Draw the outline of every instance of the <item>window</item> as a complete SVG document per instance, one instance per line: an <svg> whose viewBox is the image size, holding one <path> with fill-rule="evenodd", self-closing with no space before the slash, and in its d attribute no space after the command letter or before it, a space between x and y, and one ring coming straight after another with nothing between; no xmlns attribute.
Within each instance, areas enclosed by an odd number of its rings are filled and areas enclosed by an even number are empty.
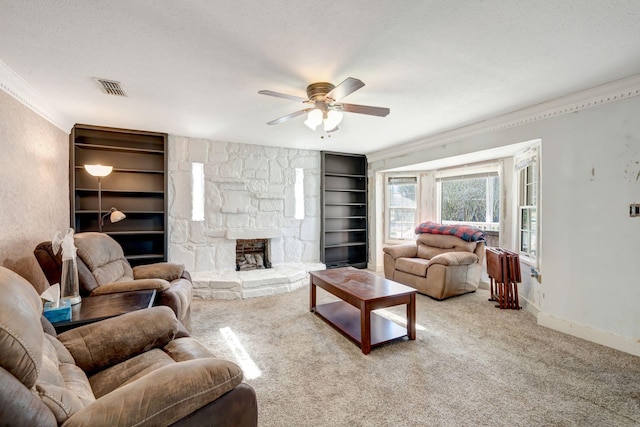
<svg viewBox="0 0 640 427"><path fill-rule="evenodd" d="M294 191L295 205L294 218L300 220L304 219L304 170L301 168L295 168L295 178Z"/></svg>
<svg viewBox="0 0 640 427"><path fill-rule="evenodd" d="M521 255L536 260L538 250L537 239L538 224L537 209L538 169L535 157L531 157L523 162L524 163L518 173L518 179L519 219L519 248Z"/></svg>
<svg viewBox="0 0 640 427"><path fill-rule="evenodd" d="M497 172L480 173L437 178L439 207L439 221L444 224L468 224L486 230L499 230L500 214L500 179Z"/></svg>
<svg viewBox="0 0 640 427"><path fill-rule="evenodd" d="M203 163L194 162L192 165L192 221L204 221L204 174Z"/></svg>
<svg viewBox="0 0 640 427"><path fill-rule="evenodd" d="M386 234L387 240L411 240L415 239L415 234L417 203L417 177L413 176L403 177L387 177L387 208Z"/></svg>

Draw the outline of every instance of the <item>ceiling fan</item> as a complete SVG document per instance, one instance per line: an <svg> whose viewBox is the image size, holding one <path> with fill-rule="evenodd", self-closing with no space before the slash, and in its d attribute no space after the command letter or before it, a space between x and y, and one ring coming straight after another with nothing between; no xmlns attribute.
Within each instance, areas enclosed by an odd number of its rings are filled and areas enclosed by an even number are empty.
<svg viewBox="0 0 640 427"><path fill-rule="evenodd" d="M363 114L384 117L390 113L389 108L343 103L338 101L366 85L359 79L348 77L337 86L327 82L312 83L306 87L307 98L266 90L262 90L257 93L297 101L304 103L306 108L268 122L267 125L276 125L307 113L307 119L304 123L314 131L321 123L326 132L332 132L338 129L338 125L341 121L343 112Z"/></svg>

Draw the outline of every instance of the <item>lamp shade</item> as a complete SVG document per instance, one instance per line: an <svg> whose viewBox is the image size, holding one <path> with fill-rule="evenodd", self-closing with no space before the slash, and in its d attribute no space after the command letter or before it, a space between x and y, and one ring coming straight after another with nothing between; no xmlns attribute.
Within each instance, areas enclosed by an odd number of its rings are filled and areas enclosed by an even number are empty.
<svg viewBox="0 0 640 427"><path fill-rule="evenodd" d="M114 208L111 208L110 212L110 219L111 223L115 223L120 221L126 218L126 215L122 212Z"/></svg>
<svg viewBox="0 0 640 427"><path fill-rule="evenodd" d="M95 177L97 177L101 178L107 176L112 172L113 168L112 166L105 166L97 164L95 165L84 165L85 170L90 174Z"/></svg>

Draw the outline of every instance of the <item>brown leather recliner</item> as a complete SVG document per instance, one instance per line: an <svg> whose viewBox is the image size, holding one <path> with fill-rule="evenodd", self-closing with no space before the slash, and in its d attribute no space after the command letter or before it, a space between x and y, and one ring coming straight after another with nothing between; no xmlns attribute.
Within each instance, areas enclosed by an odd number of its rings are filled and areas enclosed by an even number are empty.
<svg viewBox="0 0 640 427"><path fill-rule="evenodd" d="M84 297L143 289L156 289L157 295L154 305L165 305L171 308L180 321L187 322L192 298L192 282L190 274L181 265L172 263L158 263L131 267L124 255L122 248L115 240L106 234L94 232L75 233L74 240L77 251L77 261L80 289L80 295ZM61 252L54 253L51 242L42 242L34 249L34 254L46 277L50 284L59 283L62 269Z"/></svg>
<svg viewBox="0 0 640 427"><path fill-rule="evenodd" d="M416 243L384 247L384 268L385 278L396 281L414 288L419 292L439 300L477 290L480 280L484 258L485 245L483 241L473 242L468 242L454 235L443 235L423 233L418 236Z"/></svg>
<svg viewBox="0 0 640 427"><path fill-rule="evenodd" d="M0 424L28 426L155 426L178 425L257 426L257 405L255 393L251 387L244 383L241 369L232 362L217 358L192 337L174 338L180 323L168 307L155 307L130 313L73 329L56 336L48 323L42 315L42 302L37 292L25 279L4 267L0 267L0 353Z"/></svg>

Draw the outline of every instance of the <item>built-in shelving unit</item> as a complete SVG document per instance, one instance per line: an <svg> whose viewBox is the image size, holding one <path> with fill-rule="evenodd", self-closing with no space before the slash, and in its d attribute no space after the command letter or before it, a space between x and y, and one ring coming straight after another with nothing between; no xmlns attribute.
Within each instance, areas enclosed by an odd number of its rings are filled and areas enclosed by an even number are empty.
<svg viewBox="0 0 640 427"><path fill-rule="evenodd" d="M367 161L365 156L359 155L329 152L322 151L321 156L322 179L321 187L322 222L321 239L321 259L328 268L351 266L358 268L366 268L368 255L367 200Z"/></svg>
<svg viewBox="0 0 640 427"><path fill-rule="evenodd" d="M107 213L112 206L126 214L126 219L112 224L107 217L104 222L103 231L120 243L129 262L133 265L167 261L167 134L110 128L86 125L75 125L70 136L70 223L76 232L99 231L98 198L98 180L84 169L84 164L99 164L113 166L113 172L102 180L102 213Z"/></svg>

